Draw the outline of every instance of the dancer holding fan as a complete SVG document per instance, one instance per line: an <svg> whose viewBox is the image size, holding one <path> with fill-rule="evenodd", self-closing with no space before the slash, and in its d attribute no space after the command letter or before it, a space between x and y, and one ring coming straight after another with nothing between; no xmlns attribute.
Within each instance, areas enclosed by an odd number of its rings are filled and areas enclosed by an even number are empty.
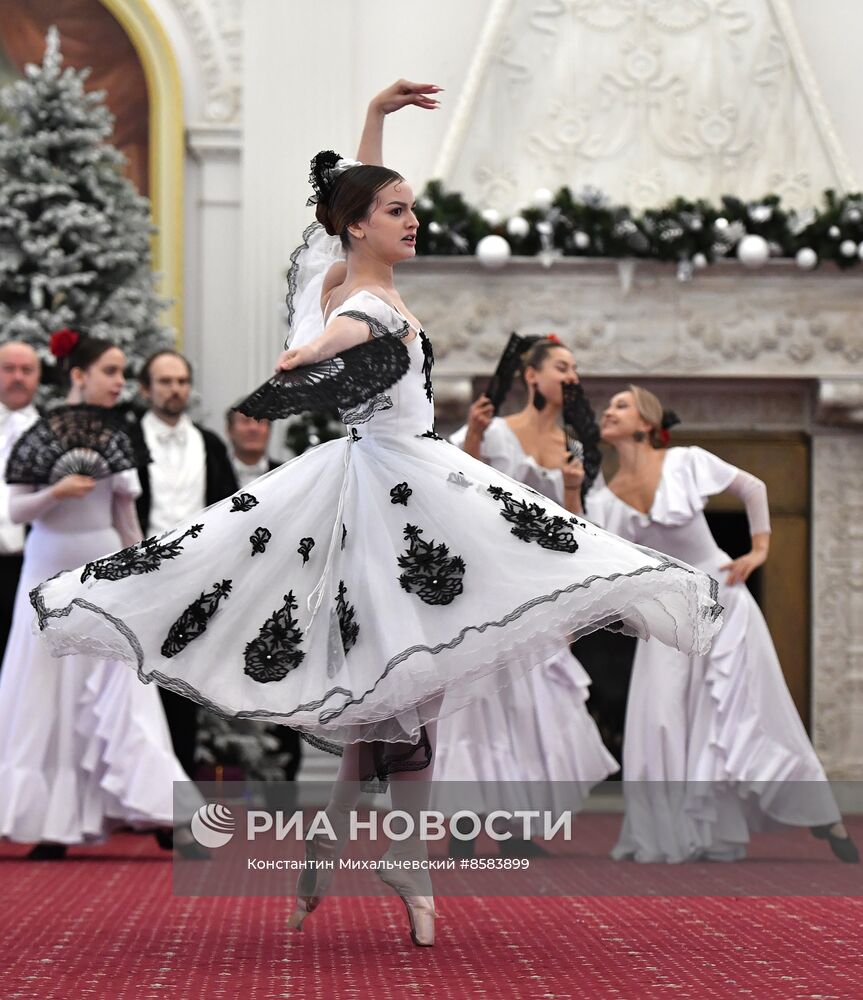
<svg viewBox="0 0 863 1000"><path fill-rule="evenodd" d="M718 578L726 621L708 654L691 656L651 641L638 643L627 707L624 741L625 819L613 856L641 861L734 860L744 857L750 830L775 822L811 827L843 862L858 862L858 851L846 831L825 774L796 711L763 616L744 582L768 558L770 518L764 482L698 447L667 448L677 417L664 409L655 395L641 387L632 386L614 396L602 417L601 437L617 451L620 468L608 484L589 495L587 508L591 519L623 537L686 560ZM731 561L711 536L703 511L707 498L728 491L745 502L753 550Z"/></svg>
<svg viewBox="0 0 863 1000"><path fill-rule="evenodd" d="M436 720L465 706L481 692L557 657L568 636L615 624L642 636L654 635L689 652L707 649L720 618L712 581L703 573L621 541L445 442L434 432L431 341L394 287L394 265L414 257L417 228L413 191L401 174L380 165L384 116L403 107L436 108L438 87L400 81L372 100L356 163L328 151L313 158L311 177L318 220L292 261L289 302L293 340L278 362L279 374L242 410L270 418L306 401L324 377L351 433L306 452L166 535L41 584L31 596L44 637L60 653L99 645L133 664L142 680L158 682L224 714L283 722L343 754L340 774L329 809L334 829L341 830L362 778L392 778L393 808L424 808L434 757ZM407 865L379 871L405 901L415 944L433 943L434 909L427 869L410 881ZM300 927L324 896L332 870L308 868L301 878L292 926ZM424 844L414 837L389 847L389 859L423 861ZM317 836L306 843L310 857L333 860L343 842ZM364 368L361 358L381 349L394 361Z"/></svg>
<svg viewBox="0 0 863 1000"><path fill-rule="evenodd" d="M586 706L590 677L563 642L557 655L504 690L492 690L440 725L436 773L437 781L477 781L476 793L492 800L464 802L462 806L485 815L498 808L510 809L509 796L516 800L511 809L578 810L591 787L619 768L606 749ZM522 337L512 334L488 390L471 407L468 424L451 437L452 442L496 470L528 486L575 514L582 512L581 491L595 479L601 460L598 428L579 381L575 358L556 336ZM496 415L517 373L529 392L526 405L510 418ZM499 843L502 853L525 856L542 852L538 845L515 834ZM451 839L450 852L459 856L472 853L474 842Z"/></svg>
<svg viewBox="0 0 863 1000"><path fill-rule="evenodd" d="M173 818L173 781L189 781L173 753L157 689L141 687L125 667L98 655L98 642L94 640L89 652L58 663L32 633L29 590L48 577L141 539L133 502L139 490L135 467L140 459L120 419L111 412L123 386L125 358L121 350L109 343L64 330L53 337L51 346L71 384L67 403L36 423L19 438L6 467L12 521L33 524L25 545L23 569L0 684L0 835L21 842L38 842L29 856L38 860L63 858L68 846L101 840L117 825L155 828L161 846L170 847ZM186 841L176 846L189 857L202 854L186 830Z"/></svg>

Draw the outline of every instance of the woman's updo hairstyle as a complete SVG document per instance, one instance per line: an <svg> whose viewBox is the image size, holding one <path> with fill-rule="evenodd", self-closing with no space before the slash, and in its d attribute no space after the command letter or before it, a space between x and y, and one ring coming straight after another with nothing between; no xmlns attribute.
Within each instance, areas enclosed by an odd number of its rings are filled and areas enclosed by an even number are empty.
<svg viewBox="0 0 863 1000"><path fill-rule="evenodd" d="M650 424L649 441L653 448L660 449L668 447L670 440L670 429L681 422L679 417L671 410L664 409L658 397L653 393L642 387L631 384L627 388L632 394L635 402L636 408L643 419Z"/></svg>
<svg viewBox="0 0 863 1000"><path fill-rule="evenodd" d="M388 184L405 180L398 172L382 166L361 164L356 161L347 160L329 150L318 153L311 162L310 182L316 193L308 202L316 205L316 218L330 236L338 236L345 250L351 248L348 227L367 218L373 206L377 193Z"/></svg>
<svg viewBox="0 0 863 1000"><path fill-rule="evenodd" d="M86 370L109 350L118 345L104 339L86 336L66 328L54 333L51 337L49 346L52 354L57 358L56 369L62 380L67 386L71 385L71 371L75 368Z"/></svg>
<svg viewBox="0 0 863 1000"><path fill-rule="evenodd" d="M541 367L554 348L567 348L554 333L534 338L533 342L521 355L519 374L522 382L526 385L525 370L530 367L537 369Z"/></svg>

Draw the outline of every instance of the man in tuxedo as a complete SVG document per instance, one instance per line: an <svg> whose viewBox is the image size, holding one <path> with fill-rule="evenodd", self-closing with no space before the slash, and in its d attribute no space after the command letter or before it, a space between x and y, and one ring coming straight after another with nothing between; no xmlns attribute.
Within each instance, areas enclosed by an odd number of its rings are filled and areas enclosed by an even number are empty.
<svg viewBox="0 0 863 1000"><path fill-rule="evenodd" d="M41 366L38 356L32 347L23 343L11 341L0 346L0 661L1 665L11 625L15 600L22 564L25 533L22 525L12 524L8 514L9 496L5 478L6 465L14 444L23 433L39 419L39 414L32 402L39 383Z"/></svg>
<svg viewBox="0 0 863 1000"><path fill-rule="evenodd" d="M215 433L193 422L187 413L192 385L192 367L184 355L172 350L163 350L150 357L144 365L140 375L141 393L150 406L140 422L139 431L150 454L150 464L139 469L142 491L137 506L142 529L147 536L170 530L202 509L235 493L238 485L225 445ZM194 777L197 736L197 704L165 689L160 689L175 753L188 774Z"/></svg>
<svg viewBox="0 0 863 1000"><path fill-rule="evenodd" d="M271 424L269 420L258 420L240 413L232 408L226 412L226 430L230 445L230 458L240 488L244 489L251 482L267 472L277 468L279 464L268 457L268 449L271 433Z"/></svg>

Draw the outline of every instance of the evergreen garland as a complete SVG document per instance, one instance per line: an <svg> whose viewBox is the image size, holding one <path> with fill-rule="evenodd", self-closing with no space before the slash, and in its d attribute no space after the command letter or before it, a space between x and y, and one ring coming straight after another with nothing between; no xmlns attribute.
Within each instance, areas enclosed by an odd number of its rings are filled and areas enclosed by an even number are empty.
<svg viewBox="0 0 863 1000"><path fill-rule="evenodd" d="M637 213L627 206L613 204L599 191L589 187L575 195L569 187L560 188L548 209L528 207L508 219L470 206L460 194L446 191L440 181L431 181L418 201L416 211L420 224L417 242L417 255L473 255L481 238L494 234L504 236L515 255L531 256L549 252L553 255L614 258L629 257L706 264L733 255L744 235L759 235L767 241L772 257L794 257L803 247L814 250L820 262L831 260L845 269L863 261L863 193L841 195L832 190L825 191L821 208L798 212L782 205L780 195L772 194L750 202L728 195L717 205L705 200L675 199L664 206Z"/></svg>

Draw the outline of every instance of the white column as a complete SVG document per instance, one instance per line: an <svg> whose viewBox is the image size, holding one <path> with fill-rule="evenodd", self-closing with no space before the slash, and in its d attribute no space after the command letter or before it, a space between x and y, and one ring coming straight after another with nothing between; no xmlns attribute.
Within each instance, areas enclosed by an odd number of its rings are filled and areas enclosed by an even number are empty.
<svg viewBox="0 0 863 1000"><path fill-rule="evenodd" d="M187 224L186 237L185 318L182 348L194 366L196 387L202 398L195 416L218 433L223 434L223 413L248 383L241 361L245 350L241 312L241 135L237 126L196 125L188 130L187 141L191 162L187 170L186 212Z"/></svg>

